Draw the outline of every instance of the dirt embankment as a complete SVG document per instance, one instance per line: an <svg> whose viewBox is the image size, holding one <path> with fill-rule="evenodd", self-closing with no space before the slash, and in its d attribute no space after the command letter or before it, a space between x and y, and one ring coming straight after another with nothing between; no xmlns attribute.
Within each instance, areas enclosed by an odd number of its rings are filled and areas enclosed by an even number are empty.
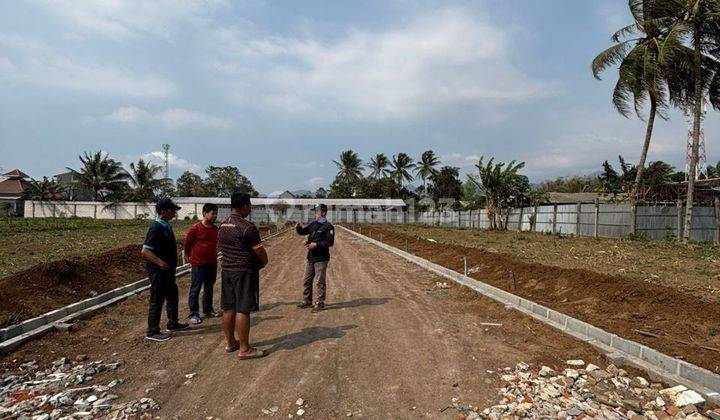
<svg viewBox="0 0 720 420"><path fill-rule="evenodd" d="M468 265L472 277L585 321L626 338L641 342L665 353L720 373L720 305L703 300L670 287L642 282L581 269L568 269L521 261L513 255L489 252L482 249L432 242L420 237L402 234L381 226L354 225L349 227L401 249L407 249L414 254L457 271L463 271L463 256L467 257Z"/></svg>
<svg viewBox="0 0 720 420"><path fill-rule="evenodd" d="M128 245L90 256L58 260L38 265L6 277L0 279L1 298L0 303L0 327L11 325L30 318L139 280L147 276L144 261L140 255L140 245ZM275 226L258 226L262 236L275 232ZM182 247L182 237L178 242L178 252Z"/></svg>

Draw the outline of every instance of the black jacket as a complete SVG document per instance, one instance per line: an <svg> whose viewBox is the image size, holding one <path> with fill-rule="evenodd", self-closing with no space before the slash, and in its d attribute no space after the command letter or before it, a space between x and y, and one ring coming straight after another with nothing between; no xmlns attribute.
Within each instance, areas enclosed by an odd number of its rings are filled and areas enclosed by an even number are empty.
<svg viewBox="0 0 720 420"><path fill-rule="evenodd" d="M333 246L334 242L334 227L330 222L326 221L322 222L314 221L305 227L300 226L296 228L297 233L301 235L308 235L306 243L307 244L314 242L318 245L314 250L308 250L307 259L311 262L329 261L330 257L329 248Z"/></svg>

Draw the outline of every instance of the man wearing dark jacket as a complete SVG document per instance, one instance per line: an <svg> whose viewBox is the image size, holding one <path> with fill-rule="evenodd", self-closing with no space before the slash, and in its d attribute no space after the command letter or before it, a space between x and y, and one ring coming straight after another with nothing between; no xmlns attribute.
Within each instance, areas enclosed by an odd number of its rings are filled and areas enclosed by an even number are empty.
<svg viewBox="0 0 720 420"><path fill-rule="evenodd" d="M326 220L327 208L326 204L321 204L315 207L315 212L316 220L304 227L299 223L296 224L296 230L299 235L307 235L308 237L305 245L308 250L306 268L303 281L304 287L303 303L297 306L300 308L306 308L313 307L313 313L320 311L325 307L326 287L326 272L330 257L329 248L333 246L334 242L334 226ZM317 296L314 307L313 304L313 285L315 277L317 280Z"/></svg>

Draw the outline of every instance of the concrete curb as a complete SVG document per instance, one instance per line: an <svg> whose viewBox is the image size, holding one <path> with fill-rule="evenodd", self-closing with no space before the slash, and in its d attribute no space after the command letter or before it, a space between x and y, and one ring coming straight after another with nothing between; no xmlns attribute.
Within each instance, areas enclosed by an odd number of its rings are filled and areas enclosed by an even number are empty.
<svg viewBox="0 0 720 420"><path fill-rule="evenodd" d="M495 287L464 275L351 230L343 226L337 226L345 231L390 252L402 257L428 270L480 293L509 307L524 313L539 321L598 348L612 360L629 364L648 372L652 378L674 385L681 384L704 394L707 398L716 401L720 396L720 375L700 367L672 357L639 343L625 339L584 322Z"/></svg>
<svg viewBox="0 0 720 420"><path fill-rule="evenodd" d="M119 287L95 296L46 313L37 317L29 319L14 325L0 329L0 354L9 353L28 341L41 336L55 329L55 324L66 324L73 320L86 318L98 311L147 290L150 286L148 277L136 282ZM191 269L190 263L176 268L176 277L190 273ZM267 240L281 235L291 229L285 229L262 238Z"/></svg>

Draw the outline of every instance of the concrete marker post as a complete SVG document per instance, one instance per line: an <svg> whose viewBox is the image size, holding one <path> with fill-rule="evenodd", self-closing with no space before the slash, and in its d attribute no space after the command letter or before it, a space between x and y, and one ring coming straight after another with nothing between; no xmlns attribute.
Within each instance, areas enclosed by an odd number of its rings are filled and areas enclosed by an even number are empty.
<svg viewBox="0 0 720 420"><path fill-rule="evenodd" d="M558 233L557 232L557 214L558 206L557 204L553 204L552 232L554 234Z"/></svg>
<svg viewBox="0 0 720 420"><path fill-rule="evenodd" d="M599 226L599 199L596 197L594 201L594 238L598 238Z"/></svg>
<svg viewBox="0 0 720 420"><path fill-rule="evenodd" d="M682 218L683 201L679 198L676 203L676 237L679 242L682 238L683 227Z"/></svg>
<svg viewBox="0 0 720 420"><path fill-rule="evenodd" d="M576 208L576 230L575 235L580 238L581 228L581 213L582 205L581 203L577 203Z"/></svg>
<svg viewBox="0 0 720 420"><path fill-rule="evenodd" d="M714 200L715 218L715 224L716 222L715 231L715 236L714 240L715 244L720 244L720 198L716 197Z"/></svg>

